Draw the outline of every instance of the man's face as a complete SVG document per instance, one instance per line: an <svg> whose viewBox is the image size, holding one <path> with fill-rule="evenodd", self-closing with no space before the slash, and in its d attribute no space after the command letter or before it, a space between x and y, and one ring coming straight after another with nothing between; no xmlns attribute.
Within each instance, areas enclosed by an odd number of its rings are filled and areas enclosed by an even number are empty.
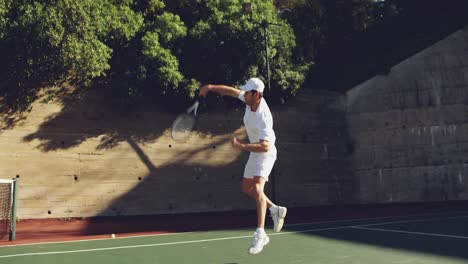
<svg viewBox="0 0 468 264"><path fill-rule="evenodd" d="M245 92L244 96L245 102L247 105L251 106L257 101L258 93L258 92L254 90L249 90L251 91Z"/></svg>

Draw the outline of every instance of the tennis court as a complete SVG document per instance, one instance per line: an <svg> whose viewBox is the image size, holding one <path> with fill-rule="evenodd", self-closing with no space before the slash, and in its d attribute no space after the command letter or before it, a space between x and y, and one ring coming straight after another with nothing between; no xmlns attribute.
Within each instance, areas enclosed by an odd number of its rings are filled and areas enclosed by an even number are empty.
<svg viewBox="0 0 468 264"><path fill-rule="evenodd" d="M440 263L451 264L468 262L468 212L429 213L410 215L372 217L356 219L316 221L286 225L281 233L269 233L271 241L260 255L249 256L247 251L254 228L229 229L124 237L62 242L36 243L21 245L0 246L0 263L106 263L220 263L224 264L245 263L423 263Z"/></svg>

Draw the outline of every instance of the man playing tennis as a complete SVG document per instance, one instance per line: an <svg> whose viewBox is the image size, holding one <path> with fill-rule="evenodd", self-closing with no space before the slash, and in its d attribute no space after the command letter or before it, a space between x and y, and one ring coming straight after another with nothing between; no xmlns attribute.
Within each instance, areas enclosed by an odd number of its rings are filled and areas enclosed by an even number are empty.
<svg viewBox="0 0 468 264"><path fill-rule="evenodd" d="M273 119L269 108L263 97L264 84L259 78L250 78L245 85L240 86L241 90L229 86L208 84L201 87L199 96L205 97L209 92L213 92L223 95L231 96L242 100L246 105L245 114L243 119L249 140L249 142L245 143L236 138L232 138L231 143L232 147L251 152L244 171L244 177L242 183L242 191L252 198L256 200L257 220L257 228L254 235L252 244L249 249L249 254L256 254L262 251L263 247L269 243L269 238L264 231L266 212L268 206L274 225L274 231L278 232L281 231L288 208L275 205L264 193L264 187L275 162L277 151L275 145L276 137L273 128Z"/></svg>

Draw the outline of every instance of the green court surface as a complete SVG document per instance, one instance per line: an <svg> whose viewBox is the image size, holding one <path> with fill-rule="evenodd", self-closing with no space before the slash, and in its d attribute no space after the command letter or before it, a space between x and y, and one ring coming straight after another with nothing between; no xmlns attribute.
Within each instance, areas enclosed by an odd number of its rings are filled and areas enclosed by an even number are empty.
<svg viewBox="0 0 468 264"><path fill-rule="evenodd" d="M0 263L18 264L23 263L73 264L92 263L137 263L141 264L170 263L214 263L218 264L251 263L328 263L332 264L375 263L398 263L445 264L468 263L468 214L440 214L430 215L373 218L342 221L333 221L286 225L281 233L269 233L271 241L259 255L251 256L247 252L254 229L221 230L145 236L55 243L42 243L0 247Z"/></svg>

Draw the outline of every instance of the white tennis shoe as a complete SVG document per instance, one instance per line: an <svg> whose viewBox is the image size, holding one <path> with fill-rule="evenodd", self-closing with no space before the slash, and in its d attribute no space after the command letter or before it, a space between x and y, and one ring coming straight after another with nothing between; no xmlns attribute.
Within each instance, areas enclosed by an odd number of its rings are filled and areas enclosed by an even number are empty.
<svg viewBox="0 0 468 264"><path fill-rule="evenodd" d="M249 254L253 254L252 255L260 253L263 249L263 247L267 245L268 244L270 240L268 236L265 234L259 234L256 232L255 231L251 247L249 249Z"/></svg>
<svg viewBox="0 0 468 264"><path fill-rule="evenodd" d="M284 223L284 219L286 216L287 212L287 208L285 207L277 206L276 208L270 211L270 214L274 224L274 226L273 228L275 232L280 232L282 228Z"/></svg>

